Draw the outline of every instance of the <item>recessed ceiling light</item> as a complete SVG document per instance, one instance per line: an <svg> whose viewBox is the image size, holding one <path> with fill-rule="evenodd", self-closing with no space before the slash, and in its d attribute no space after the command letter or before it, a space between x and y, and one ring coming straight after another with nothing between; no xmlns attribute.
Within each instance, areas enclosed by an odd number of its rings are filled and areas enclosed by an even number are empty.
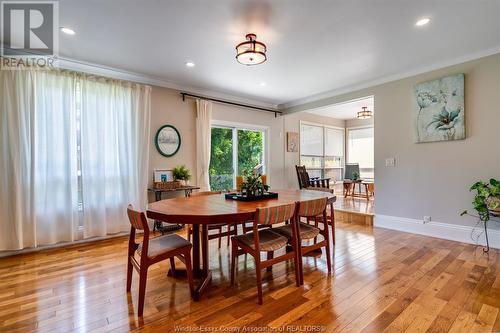
<svg viewBox="0 0 500 333"><path fill-rule="evenodd" d="M64 33L70 35L75 35L75 31L70 28L66 27L61 27L60 30Z"/></svg>
<svg viewBox="0 0 500 333"><path fill-rule="evenodd" d="M263 87L266 86L266 82L260 82L260 84L259 85Z"/></svg>
<svg viewBox="0 0 500 333"><path fill-rule="evenodd" d="M419 19L415 24L417 26L423 26L429 23L430 22L430 18L421 18L423 19Z"/></svg>
<svg viewBox="0 0 500 333"><path fill-rule="evenodd" d="M190 61L189 61L185 63L186 67L194 67L195 65L195 63Z"/></svg>

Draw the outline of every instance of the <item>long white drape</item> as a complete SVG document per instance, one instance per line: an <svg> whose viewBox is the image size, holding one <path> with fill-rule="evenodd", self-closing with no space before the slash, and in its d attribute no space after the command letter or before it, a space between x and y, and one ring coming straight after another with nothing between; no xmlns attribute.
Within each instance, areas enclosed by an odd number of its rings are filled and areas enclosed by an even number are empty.
<svg viewBox="0 0 500 333"><path fill-rule="evenodd" d="M150 115L150 88L127 84L122 82L86 77L81 80L82 108L81 115L82 183L84 218L84 237L102 236L113 233L129 230L130 226L126 214L126 207L130 203L139 209L145 209L147 202L147 179Z"/></svg>
<svg viewBox="0 0 500 333"><path fill-rule="evenodd" d="M0 250L13 250L66 241L71 241L75 239L78 221L77 202L77 179L76 170L77 160L75 126L74 118L75 76L69 73L21 70L9 71L3 69L0 73L0 127L1 133L0 158Z"/></svg>
<svg viewBox="0 0 500 333"><path fill-rule="evenodd" d="M197 185L200 187L201 191L206 191L210 190L209 170L211 150L211 126L212 102L210 101L197 99L196 102L197 113L196 120L196 146L197 168Z"/></svg>
<svg viewBox="0 0 500 333"><path fill-rule="evenodd" d="M74 240L80 237L79 221L83 220L83 238L99 236L130 230L125 208L130 203L143 210L147 203L148 162L150 139L150 87L89 77L73 72L59 71L1 70L0 75L0 250L13 250ZM77 182L81 170L81 183Z"/></svg>

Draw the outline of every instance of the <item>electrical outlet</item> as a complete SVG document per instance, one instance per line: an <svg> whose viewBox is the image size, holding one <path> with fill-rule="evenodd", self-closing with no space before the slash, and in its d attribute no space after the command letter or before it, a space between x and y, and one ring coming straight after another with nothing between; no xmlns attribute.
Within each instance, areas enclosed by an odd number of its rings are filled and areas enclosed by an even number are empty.
<svg viewBox="0 0 500 333"><path fill-rule="evenodd" d="M393 157L391 158L386 158L385 162L385 166L388 167L395 167L395 158Z"/></svg>
<svg viewBox="0 0 500 333"><path fill-rule="evenodd" d="M424 216L423 219L423 223L426 224L430 222L431 222L431 216Z"/></svg>

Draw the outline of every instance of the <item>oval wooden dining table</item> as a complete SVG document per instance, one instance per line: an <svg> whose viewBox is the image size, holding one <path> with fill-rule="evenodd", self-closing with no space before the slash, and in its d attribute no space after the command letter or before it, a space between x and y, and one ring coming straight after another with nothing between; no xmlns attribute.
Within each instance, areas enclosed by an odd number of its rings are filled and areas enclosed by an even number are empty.
<svg viewBox="0 0 500 333"><path fill-rule="evenodd" d="M334 194L327 192L308 190L272 190L278 193L278 198L247 202L225 199L224 194L217 194L205 196L182 197L163 200L149 204L146 217L170 223L193 224L193 275L201 280L194 293L193 300L199 300L211 282L212 276L209 266L208 225L222 223L232 224L245 222L253 220L257 208L271 207L298 202L302 202L319 198L327 197L329 203L334 202L336 198ZM203 266L200 265L200 248L201 252ZM200 226L201 228L201 240L200 237Z"/></svg>

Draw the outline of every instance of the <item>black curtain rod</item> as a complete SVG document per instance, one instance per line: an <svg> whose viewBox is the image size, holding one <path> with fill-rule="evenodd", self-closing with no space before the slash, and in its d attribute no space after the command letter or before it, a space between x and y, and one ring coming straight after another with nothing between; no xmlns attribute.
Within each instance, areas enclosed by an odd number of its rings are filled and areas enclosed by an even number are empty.
<svg viewBox="0 0 500 333"><path fill-rule="evenodd" d="M232 105L247 108L249 108L261 111L272 112L273 112L276 118L279 113L281 116L282 112L281 111L254 106L243 104L238 103L229 101L212 98L204 96L196 95L188 93L182 92L181 91L182 98L184 102L186 97L197 98L208 100L220 103Z"/></svg>

